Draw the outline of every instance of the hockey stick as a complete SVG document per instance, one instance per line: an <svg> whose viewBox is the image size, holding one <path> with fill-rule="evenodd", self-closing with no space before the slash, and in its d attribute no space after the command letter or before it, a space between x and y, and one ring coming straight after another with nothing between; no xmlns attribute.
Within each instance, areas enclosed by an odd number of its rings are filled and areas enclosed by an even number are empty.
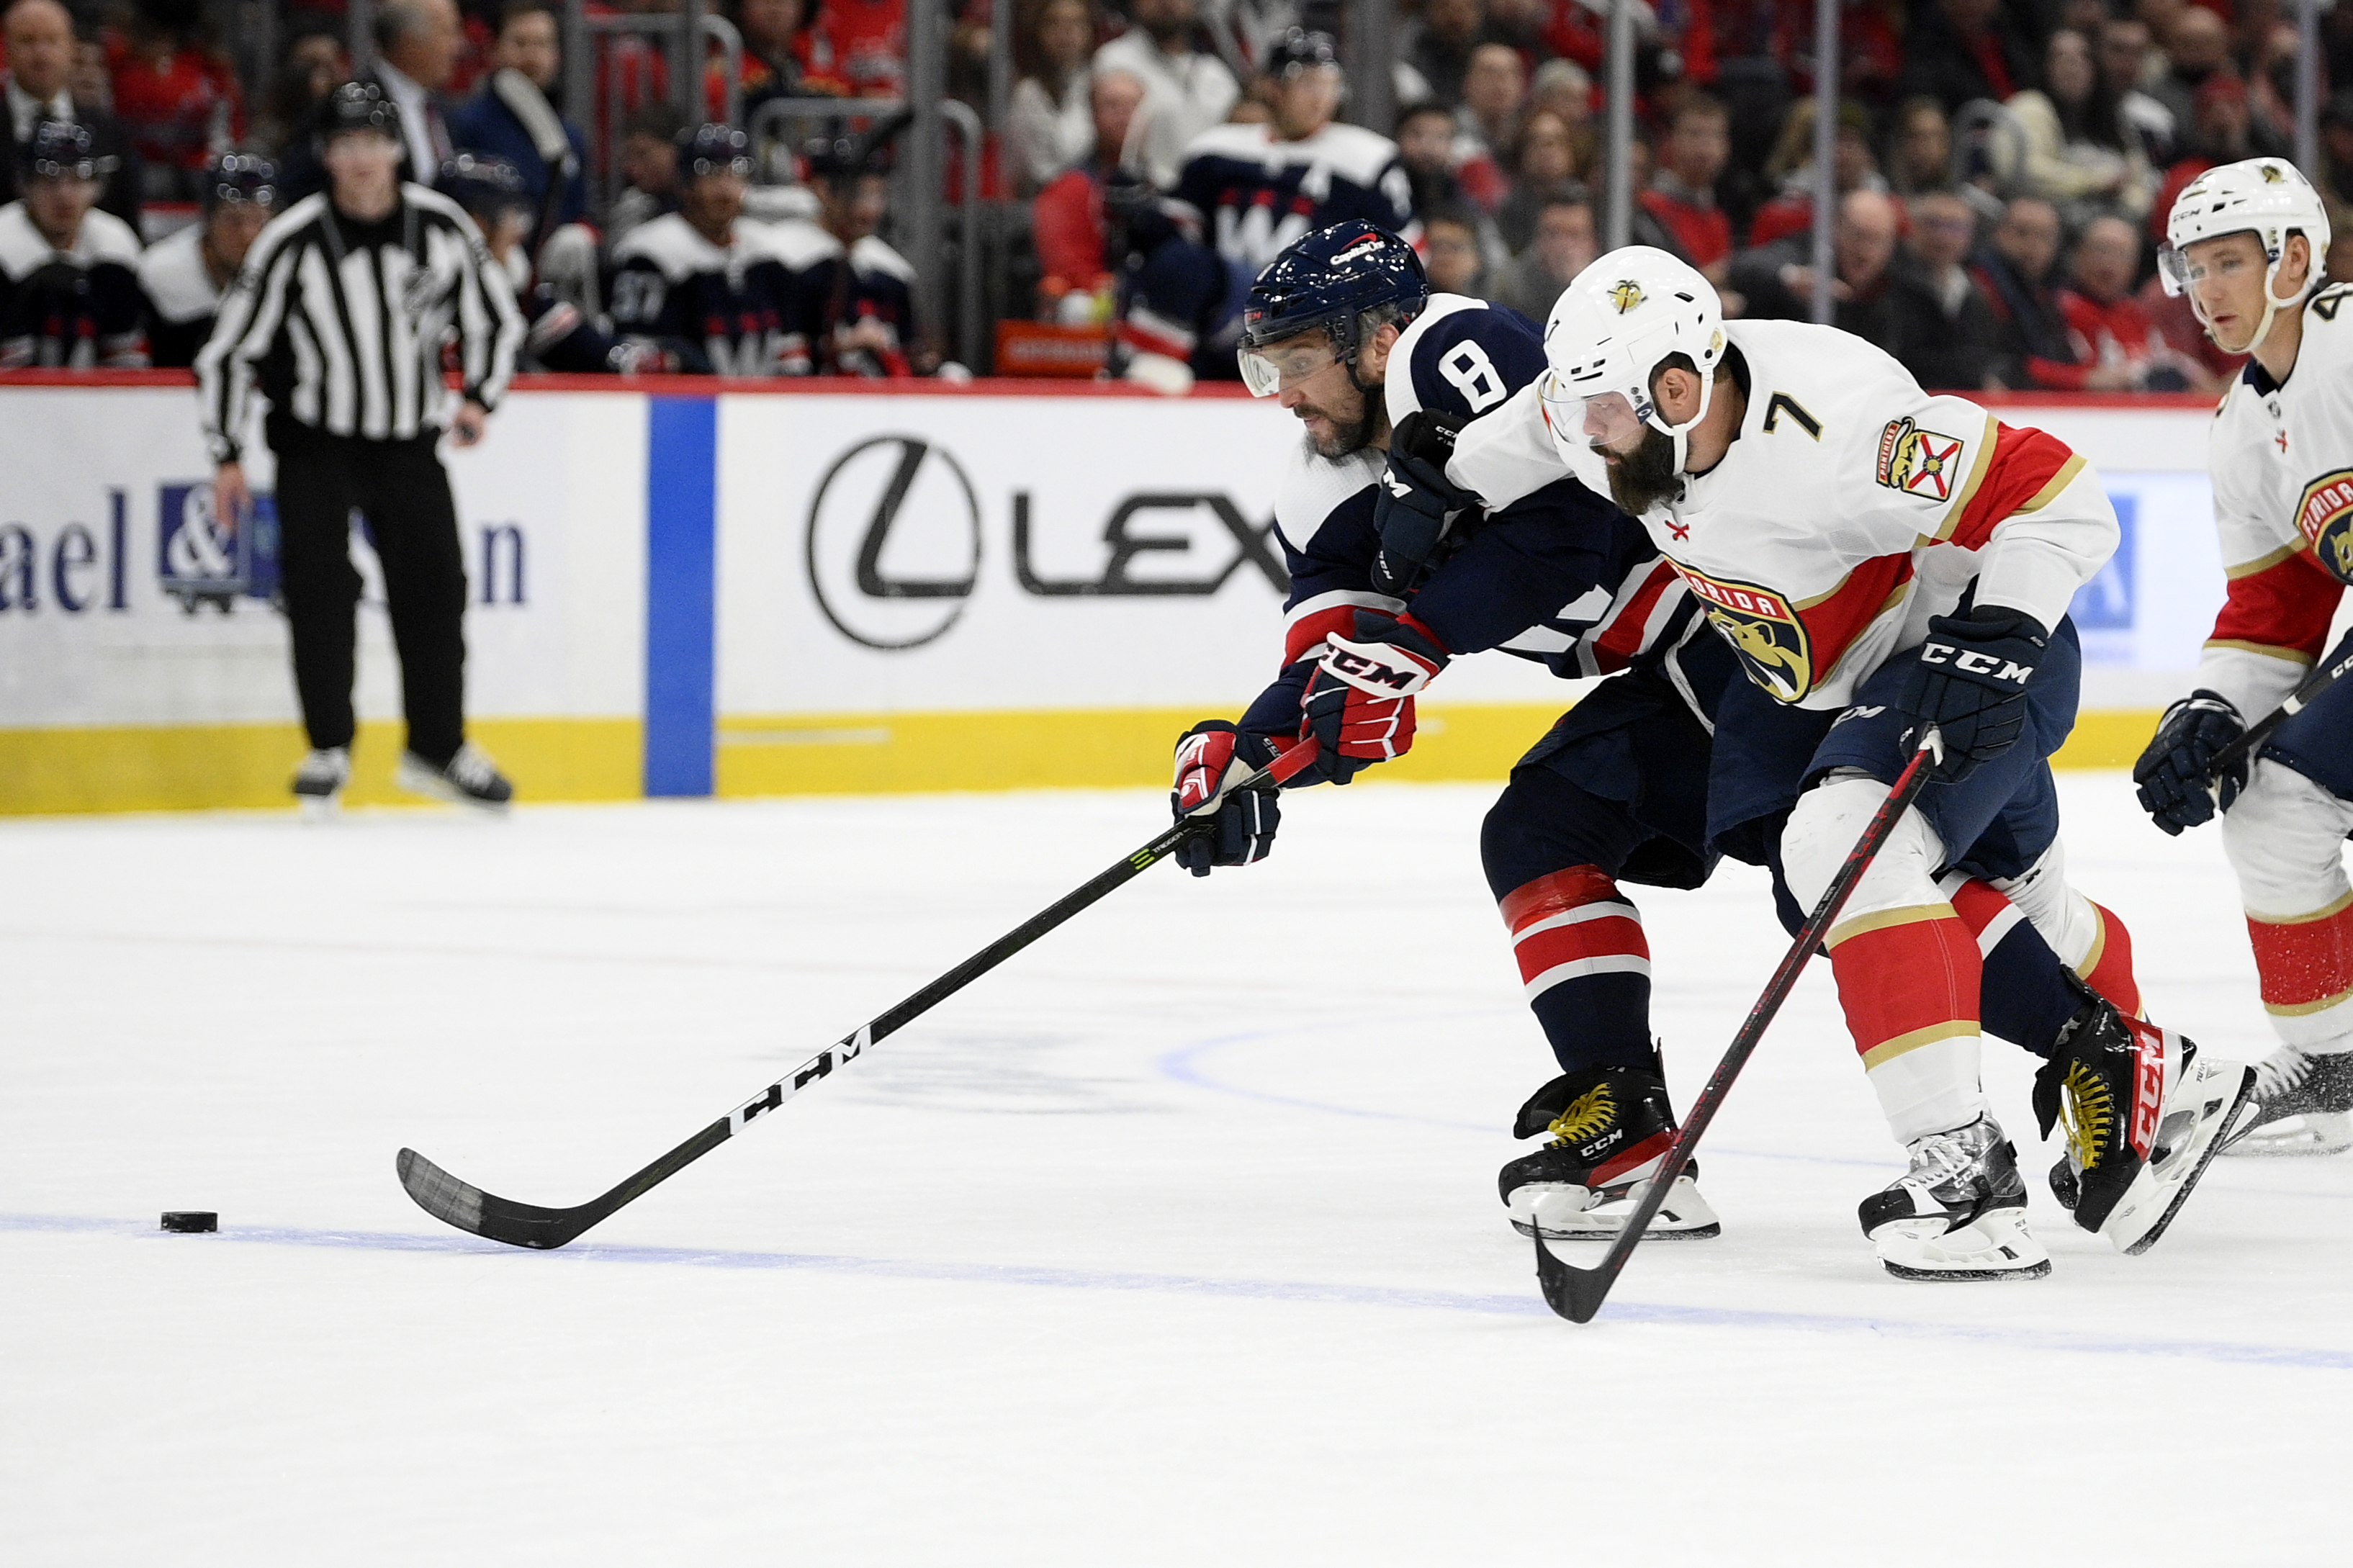
<svg viewBox="0 0 2353 1568"><path fill-rule="evenodd" d="M573 1208L547 1208L504 1199L457 1178L412 1149L399 1150L396 1168L405 1190L427 1213L459 1229L512 1246L545 1249L562 1247L738 1133L751 1121L858 1056L1170 854L1182 843L1209 829L1217 802L1210 802L1049 907L598 1196ZM1286 781L1313 763L1320 748L1312 737L1302 742L1218 797Z"/></svg>
<svg viewBox="0 0 2353 1568"><path fill-rule="evenodd" d="M1546 1247L1538 1226L1535 1244L1539 1281L1546 1302L1560 1316L1583 1324L1597 1314L1620 1273L1690 1161L1693 1151L1810 960L1898 820L1932 778L1929 763L1943 754L1939 732L1932 725L1791 945L1670 1144L1637 1207L1599 1264L1585 1269L1564 1263Z"/></svg>
<svg viewBox="0 0 2353 1568"><path fill-rule="evenodd" d="M2276 709L2217 753L2208 768L2208 779L2217 779L2260 746L2276 731L2353 670L2353 648L2348 648L2335 663L2316 668Z"/></svg>

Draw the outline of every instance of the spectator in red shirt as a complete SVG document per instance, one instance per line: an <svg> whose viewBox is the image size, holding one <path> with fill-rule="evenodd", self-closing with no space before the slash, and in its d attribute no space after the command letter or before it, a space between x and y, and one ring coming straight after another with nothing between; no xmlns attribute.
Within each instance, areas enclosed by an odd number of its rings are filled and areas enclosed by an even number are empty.
<svg viewBox="0 0 2353 1568"><path fill-rule="evenodd" d="M201 8L186 0L142 0L129 15L124 31L108 31L105 42L115 112L144 161L151 200L179 200L188 196L210 157L240 141L247 131L242 93L230 63L206 38Z"/></svg>
<svg viewBox="0 0 2353 1568"><path fill-rule="evenodd" d="M1641 199L1645 209L1669 230L1690 260L1713 284L1722 285L1728 274L1734 244L1729 221L1715 198L1715 185L1729 157L1729 119L1724 104L1708 95L1692 92L1678 103L1660 154L1661 165Z"/></svg>
<svg viewBox="0 0 2353 1568"><path fill-rule="evenodd" d="M1038 292L1039 317L1075 325L1109 319L1115 279L1105 247L1104 188L1118 173L1133 121L1146 94L1145 83L1131 73L1109 69L1093 74L1089 88L1094 142L1090 156L1050 183L1033 205L1033 234L1043 277Z"/></svg>
<svg viewBox="0 0 2353 1568"><path fill-rule="evenodd" d="M2136 226L2121 218L2107 216L2092 221L2079 242L2071 270L2073 286L2059 293L2076 363L2072 375L2063 372L2052 384L2096 392L2212 390L2204 368L2175 351L2151 321L2132 291L2141 258L2142 240Z"/></svg>
<svg viewBox="0 0 2353 1568"><path fill-rule="evenodd" d="M902 98L905 85L905 0L823 0L810 27L808 50L802 62L809 78L838 79L851 97Z"/></svg>

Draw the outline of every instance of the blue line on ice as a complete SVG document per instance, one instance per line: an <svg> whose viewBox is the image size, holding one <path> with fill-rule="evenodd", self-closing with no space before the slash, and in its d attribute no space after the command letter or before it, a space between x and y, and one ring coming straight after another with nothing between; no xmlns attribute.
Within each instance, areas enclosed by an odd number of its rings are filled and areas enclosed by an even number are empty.
<svg viewBox="0 0 2353 1568"><path fill-rule="evenodd" d="M534 1256L573 1262L669 1265L729 1269L805 1271L951 1282L1366 1306L1546 1319L1550 1312L1534 1293L1507 1295L1327 1283L1154 1274L1113 1270L633 1246L584 1246L540 1254L440 1235L231 1226L216 1234L216 1242L510 1258ZM1611 1322L1869 1335L1880 1338L1954 1341L2016 1350L2110 1355L2146 1355L2301 1369L2353 1371L2353 1351L2199 1341L2126 1340L2048 1330L1612 1300L1605 1314ZM141 1221L0 1213L0 1231L128 1237L191 1247L206 1242L168 1237Z"/></svg>

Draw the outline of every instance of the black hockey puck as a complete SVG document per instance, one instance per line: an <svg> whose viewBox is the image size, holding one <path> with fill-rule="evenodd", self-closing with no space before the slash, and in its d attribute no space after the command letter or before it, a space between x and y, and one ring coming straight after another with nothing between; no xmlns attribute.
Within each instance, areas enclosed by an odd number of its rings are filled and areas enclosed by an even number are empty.
<svg viewBox="0 0 2353 1568"><path fill-rule="evenodd" d="M166 1232L184 1233L215 1233L218 1226L218 1216L216 1211L166 1211L161 1216L161 1228Z"/></svg>

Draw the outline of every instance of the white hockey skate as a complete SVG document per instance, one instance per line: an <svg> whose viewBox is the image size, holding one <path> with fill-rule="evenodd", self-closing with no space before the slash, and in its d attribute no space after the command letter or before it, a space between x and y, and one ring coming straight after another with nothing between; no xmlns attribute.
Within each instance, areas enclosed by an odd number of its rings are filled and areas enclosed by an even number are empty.
<svg viewBox="0 0 2353 1568"><path fill-rule="evenodd" d="M2105 1002L2096 1002L2062 1038L2061 1048L2038 1077L2034 1100L2047 1137L2054 1122L2063 1124L2067 1152L2050 1173L2053 1194L2082 1227L2106 1238L2117 1251L2136 1257L2156 1245L2189 1197L2245 1107L2256 1074L2245 1064L2214 1058L2178 1032L2125 1017Z"/></svg>
<svg viewBox="0 0 2353 1568"><path fill-rule="evenodd" d="M2254 1083L2249 1097L2255 1109L2242 1121L2243 1130L2227 1142L2222 1152L2233 1155L2330 1156L2353 1147L2353 1050L2328 1052L2310 1051L2284 1044L2253 1068Z"/></svg>
<svg viewBox="0 0 2353 1568"><path fill-rule="evenodd" d="M1526 1184L1514 1190L1509 1201L1511 1224L1522 1236L1540 1236L1546 1240L1614 1241L1653 1184L1647 1178L1616 1189L1597 1190L1567 1184ZM1659 1211L1643 1233L1644 1240L1706 1238L1721 1235L1720 1221L1688 1172L1679 1174Z"/></svg>
<svg viewBox="0 0 2353 1568"><path fill-rule="evenodd" d="M1900 1279L1937 1282L2042 1279L2052 1270L2049 1254L2026 1226L2027 1190L2012 1147L1989 1112L1964 1127L1918 1139L1907 1146L1912 1166L1905 1175L1859 1205L1859 1219L1887 1272Z"/></svg>
<svg viewBox="0 0 2353 1568"><path fill-rule="evenodd" d="M318 821L330 820L339 814L341 794L351 775L350 754L346 747L311 750L299 766L290 788L306 820Z"/></svg>

